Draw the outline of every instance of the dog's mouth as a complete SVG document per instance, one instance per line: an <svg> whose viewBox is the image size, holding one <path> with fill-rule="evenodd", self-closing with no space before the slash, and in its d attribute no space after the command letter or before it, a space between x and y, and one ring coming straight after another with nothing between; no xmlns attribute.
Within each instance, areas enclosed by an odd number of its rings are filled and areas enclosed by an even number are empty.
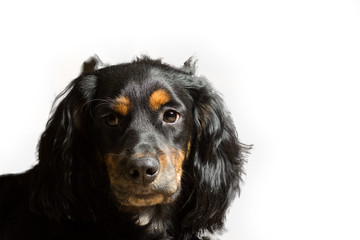
<svg viewBox="0 0 360 240"><path fill-rule="evenodd" d="M151 206L163 203L165 202L165 198L164 195L160 194L138 194L136 195L130 196L128 199L128 204L131 206L143 207L146 206Z"/></svg>
<svg viewBox="0 0 360 240"><path fill-rule="evenodd" d="M116 193L115 191L115 196L118 203L123 206L130 207L147 207L156 205L161 204L165 204L173 202L175 200L179 193L179 191L169 192L158 192L148 191L146 190L142 192L129 193L129 192L125 194L123 193Z"/></svg>
<svg viewBox="0 0 360 240"><path fill-rule="evenodd" d="M124 203L124 205L128 206L141 207L145 207L152 206L160 204L167 204L173 202L176 198L178 194L178 192L174 192L176 193L158 193L138 194L130 195Z"/></svg>

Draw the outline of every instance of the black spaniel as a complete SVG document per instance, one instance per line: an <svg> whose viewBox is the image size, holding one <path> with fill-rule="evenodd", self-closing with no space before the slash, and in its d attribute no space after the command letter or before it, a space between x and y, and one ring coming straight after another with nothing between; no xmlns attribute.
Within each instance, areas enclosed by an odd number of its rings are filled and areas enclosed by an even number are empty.
<svg viewBox="0 0 360 240"><path fill-rule="evenodd" d="M82 74L72 82L55 100L54 109L38 144L38 164L23 174L5 175L0 177L0 239L77 239L208 239L205 233L213 233L222 229L228 207L240 190L239 185L243 171L244 155L250 147L239 142L233 122L220 97L204 77L195 76L195 63L190 59L179 69L146 57L138 58L134 62L105 67L96 56L84 63Z"/></svg>

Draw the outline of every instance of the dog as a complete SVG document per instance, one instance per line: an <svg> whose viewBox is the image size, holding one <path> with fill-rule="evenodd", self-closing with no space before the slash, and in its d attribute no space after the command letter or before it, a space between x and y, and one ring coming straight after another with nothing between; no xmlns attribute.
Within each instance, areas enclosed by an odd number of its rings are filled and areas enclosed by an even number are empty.
<svg viewBox="0 0 360 240"><path fill-rule="evenodd" d="M180 69L143 55L130 62L112 66L103 64L98 57L93 57L84 63L80 76L71 82L55 100L52 112L38 143L38 163L25 173L0 176L0 239L12 240L17 239L121 239L125 240L174 239L209 239L206 234L220 232L224 227L225 216L232 201L240 192L245 156L251 147L239 141L233 121L220 96L213 88L206 78L195 74L196 62L191 57Z"/></svg>

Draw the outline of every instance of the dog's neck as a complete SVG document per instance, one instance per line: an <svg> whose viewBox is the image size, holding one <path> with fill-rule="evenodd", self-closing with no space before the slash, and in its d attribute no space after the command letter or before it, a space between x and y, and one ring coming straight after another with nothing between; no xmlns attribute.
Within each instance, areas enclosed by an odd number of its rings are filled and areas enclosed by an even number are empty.
<svg viewBox="0 0 360 240"><path fill-rule="evenodd" d="M137 214L135 223L139 226L146 226L147 229L150 233L155 234L166 234L166 229L167 229L165 225L166 219L159 211L163 211L164 210L159 207L159 206L157 207L152 207L143 209ZM161 217L158 216L161 215Z"/></svg>
<svg viewBox="0 0 360 240"><path fill-rule="evenodd" d="M144 226L150 223L150 221L154 218L155 214L155 209L153 208L148 208L140 212L139 213L137 217L136 224L140 226Z"/></svg>

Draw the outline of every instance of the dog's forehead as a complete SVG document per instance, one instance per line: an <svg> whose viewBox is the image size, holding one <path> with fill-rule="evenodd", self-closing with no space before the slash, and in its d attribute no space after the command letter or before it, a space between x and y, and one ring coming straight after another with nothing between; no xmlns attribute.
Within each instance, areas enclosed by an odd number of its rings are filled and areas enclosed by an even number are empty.
<svg viewBox="0 0 360 240"><path fill-rule="evenodd" d="M114 97L119 97L124 96L137 101L146 100L152 97L153 99L157 97L164 99L176 94L176 89L173 80L167 76L165 72L155 68L150 68L140 73L135 73L126 79L118 79L118 81L124 82L115 90L116 96Z"/></svg>
<svg viewBox="0 0 360 240"><path fill-rule="evenodd" d="M126 92L133 95L144 93L148 93L155 88L169 88L170 86L175 84L176 77L167 69L155 66L144 64L139 65L139 64L132 63L128 64L116 65L112 66L99 70L96 74L98 78L98 96L112 97Z"/></svg>

